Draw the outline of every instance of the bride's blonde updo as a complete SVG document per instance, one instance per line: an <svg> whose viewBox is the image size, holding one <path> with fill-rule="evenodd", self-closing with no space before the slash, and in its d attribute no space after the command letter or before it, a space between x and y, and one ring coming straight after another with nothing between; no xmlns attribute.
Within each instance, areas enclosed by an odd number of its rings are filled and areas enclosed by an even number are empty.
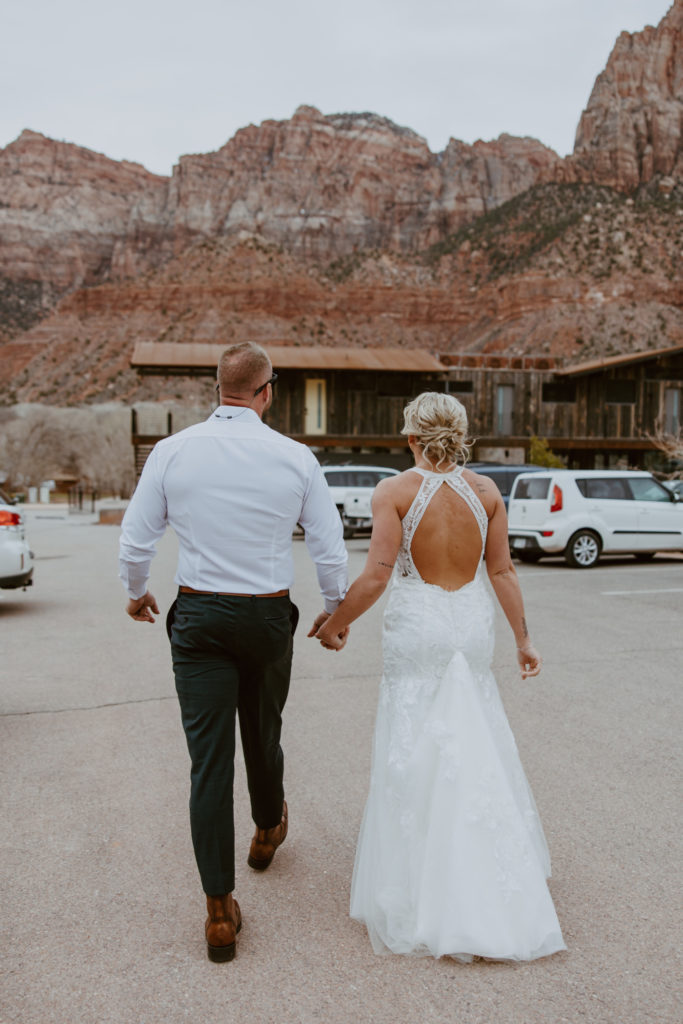
<svg viewBox="0 0 683 1024"><path fill-rule="evenodd" d="M450 394L435 392L426 392L421 394L404 408L404 426L401 432L404 435L413 435L427 460L434 469L438 469L445 462L449 463L466 462L469 456L469 444L466 440L468 424L466 411L462 403Z"/></svg>

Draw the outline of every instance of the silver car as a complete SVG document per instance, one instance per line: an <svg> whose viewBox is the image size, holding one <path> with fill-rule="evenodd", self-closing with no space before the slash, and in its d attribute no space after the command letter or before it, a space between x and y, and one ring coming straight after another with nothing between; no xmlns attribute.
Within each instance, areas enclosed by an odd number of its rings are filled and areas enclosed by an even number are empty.
<svg viewBox="0 0 683 1024"><path fill-rule="evenodd" d="M350 539L357 532L366 532L372 528L372 516L370 506L370 500L375 487L380 480L397 474L401 471L390 467L355 465L323 465L322 470L330 489L332 497L338 509L343 522L345 539Z"/></svg>
<svg viewBox="0 0 683 1024"><path fill-rule="evenodd" d="M33 555L26 540L24 517L17 507L6 494L0 491L0 589L14 589L31 585L33 572Z"/></svg>

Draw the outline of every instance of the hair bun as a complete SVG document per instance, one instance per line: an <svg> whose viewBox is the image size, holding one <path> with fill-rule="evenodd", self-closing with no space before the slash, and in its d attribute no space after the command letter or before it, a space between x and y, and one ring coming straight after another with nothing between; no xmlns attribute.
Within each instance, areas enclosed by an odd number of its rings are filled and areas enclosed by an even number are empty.
<svg viewBox="0 0 683 1024"><path fill-rule="evenodd" d="M467 413L462 403L450 394L438 392L424 392L406 406L404 410L404 425L401 434L414 436L430 464L436 468L440 467L444 462L466 462L469 456L469 444L466 439L468 427Z"/></svg>

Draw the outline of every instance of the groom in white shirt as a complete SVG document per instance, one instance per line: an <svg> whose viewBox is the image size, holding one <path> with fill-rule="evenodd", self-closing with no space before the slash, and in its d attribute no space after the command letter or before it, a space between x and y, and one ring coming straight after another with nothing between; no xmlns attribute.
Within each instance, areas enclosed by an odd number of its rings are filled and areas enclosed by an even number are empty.
<svg viewBox="0 0 683 1024"><path fill-rule="evenodd" d="M217 367L220 405L208 419L158 443L150 455L123 521L120 549L120 575L129 596L127 613L138 622L154 622L159 609L147 586L156 543L169 524L178 535L177 599L167 617L176 685L191 762L190 820L195 854L207 903L206 939L209 958L220 963L233 959L242 916L234 896L233 788L236 714L239 720L255 832L247 861L254 870L265 870L287 834L287 805L284 799L281 716L288 692L297 610L288 597L293 580L291 537L298 522L304 530L307 547L315 563L325 607L313 623L316 630L340 603L347 589L347 554L343 541L341 521L316 458L308 448L268 428L261 419L271 403L276 378L266 351L249 341L225 350Z"/></svg>

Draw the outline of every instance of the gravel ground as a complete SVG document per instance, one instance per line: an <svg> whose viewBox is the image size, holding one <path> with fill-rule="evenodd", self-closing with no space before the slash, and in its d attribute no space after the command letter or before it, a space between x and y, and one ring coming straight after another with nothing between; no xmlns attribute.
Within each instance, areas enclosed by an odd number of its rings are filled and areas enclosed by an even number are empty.
<svg viewBox="0 0 683 1024"><path fill-rule="evenodd" d="M532 634L546 657L542 677L522 683L516 678L512 641L499 623L496 674L554 857L552 891L569 950L533 964L462 963L374 955L363 927L349 919L347 911L355 841L365 799L380 662L379 639L381 604L355 625L346 651L332 655L304 636L319 606L314 573L301 540L294 540L297 582L293 596L303 612L284 733L290 834L267 873L255 874L245 864L252 828L243 771L239 765L236 792L237 888L244 917L236 961L222 966L207 961L203 936L204 904L191 849L187 811L189 763L179 719L163 625L136 625L124 615L125 596L115 576L118 529L54 508L28 511L30 540L36 552L35 586L27 592L0 591L2 795L1 868L3 952L0 1024L161 1024L223 1022L298 1024L453 1022L457 1024L672 1023L680 1019L677 949L680 894L674 883L680 858L680 769L683 560L660 557L646 566L624 557L585 572L550 563L520 568ZM165 609L173 598L175 539L167 535L155 562L151 587ZM363 565L367 540L349 541L352 577Z"/></svg>

